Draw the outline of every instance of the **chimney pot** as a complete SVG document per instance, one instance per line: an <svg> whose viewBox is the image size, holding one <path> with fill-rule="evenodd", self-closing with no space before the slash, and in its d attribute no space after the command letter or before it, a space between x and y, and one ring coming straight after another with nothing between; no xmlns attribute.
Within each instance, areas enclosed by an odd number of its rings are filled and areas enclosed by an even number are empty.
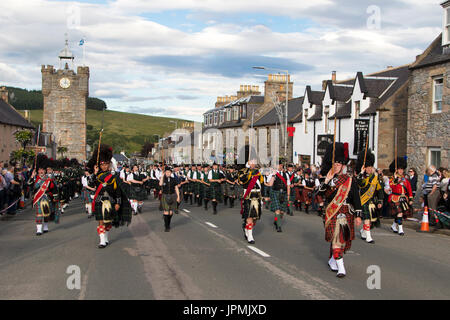
<svg viewBox="0 0 450 320"><path fill-rule="evenodd" d="M336 71L332 71L332 83L336 83L337 78Z"/></svg>

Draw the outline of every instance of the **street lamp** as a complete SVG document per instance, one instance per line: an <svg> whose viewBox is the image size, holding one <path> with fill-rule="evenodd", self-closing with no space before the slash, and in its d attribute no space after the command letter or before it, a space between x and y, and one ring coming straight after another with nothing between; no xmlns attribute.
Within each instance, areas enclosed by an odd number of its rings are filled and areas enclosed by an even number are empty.
<svg viewBox="0 0 450 320"><path fill-rule="evenodd" d="M286 93L285 112L285 128L286 128L284 133L285 137L284 142L285 142L284 151L284 156L287 161L287 134L288 114L288 89L289 85L288 76L289 75L288 70L284 70L272 68L268 68L263 66L255 66L252 68L256 69L265 70L272 70L280 72L286 73Z"/></svg>

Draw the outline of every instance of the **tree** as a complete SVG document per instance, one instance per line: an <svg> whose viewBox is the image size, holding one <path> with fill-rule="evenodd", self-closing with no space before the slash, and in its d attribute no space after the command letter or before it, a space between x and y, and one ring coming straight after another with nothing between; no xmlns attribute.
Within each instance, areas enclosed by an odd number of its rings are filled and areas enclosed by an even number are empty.
<svg viewBox="0 0 450 320"><path fill-rule="evenodd" d="M57 153L61 155L61 158L64 158L64 154L68 151L68 148L63 146L61 146L57 148Z"/></svg>
<svg viewBox="0 0 450 320"><path fill-rule="evenodd" d="M30 130L17 130L14 134L15 137L17 142L21 144L22 148L25 149L28 144L30 144L33 138L33 132Z"/></svg>

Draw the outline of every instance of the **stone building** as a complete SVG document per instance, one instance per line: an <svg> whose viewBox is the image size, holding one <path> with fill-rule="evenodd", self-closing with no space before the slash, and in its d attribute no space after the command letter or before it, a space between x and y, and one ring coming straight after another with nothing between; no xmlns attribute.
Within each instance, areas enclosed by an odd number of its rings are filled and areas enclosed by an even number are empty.
<svg viewBox="0 0 450 320"><path fill-rule="evenodd" d="M42 90L44 102L43 113L43 131L52 133L58 146L67 147L68 151L65 155L69 158L76 158L80 161L86 160L86 107L89 90L89 67L79 66L76 73L73 69L74 56L69 49L67 39L66 41L65 48L59 53L60 67L57 71L52 65L43 65L41 69L42 77Z"/></svg>
<svg viewBox="0 0 450 320"><path fill-rule="evenodd" d="M10 155L12 151L17 150L22 147L15 139L14 133L19 130L30 129L34 131L35 130L34 126L25 119L9 102L9 95L7 90L4 86L0 90L0 161L7 162L10 160Z"/></svg>
<svg viewBox="0 0 450 320"><path fill-rule="evenodd" d="M445 1L442 5L444 12L444 30L416 60L411 66L411 78L409 86L407 150L408 156L408 167L414 167L418 172L419 180L418 187L422 184L423 174L427 166L432 165L449 168L450 162L450 46L450 1Z"/></svg>

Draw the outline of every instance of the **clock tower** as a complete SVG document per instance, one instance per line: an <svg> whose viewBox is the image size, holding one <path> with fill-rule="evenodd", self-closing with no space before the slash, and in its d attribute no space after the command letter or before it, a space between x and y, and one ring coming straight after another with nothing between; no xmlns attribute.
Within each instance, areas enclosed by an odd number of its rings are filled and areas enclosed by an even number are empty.
<svg viewBox="0 0 450 320"><path fill-rule="evenodd" d="M68 151L64 155L70 159L75 157L80 161L86 160L86 107L89 90L89 67L79 66L75 74L74 67L74 57L69 48L67 37L64 48L59 55L59 69L57 70L51 65L42 65L41 71L42 75L43 111L43 131L52 133L55 141L58 147L66 147Z"/></svg>

